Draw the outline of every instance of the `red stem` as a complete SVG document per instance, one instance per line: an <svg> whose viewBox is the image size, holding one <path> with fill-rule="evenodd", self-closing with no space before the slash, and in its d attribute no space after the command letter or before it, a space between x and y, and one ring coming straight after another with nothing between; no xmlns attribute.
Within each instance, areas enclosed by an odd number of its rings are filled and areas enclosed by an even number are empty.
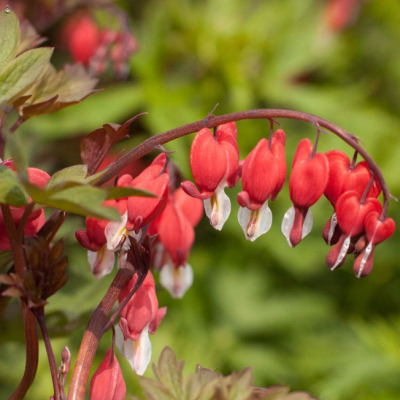
<svg viewBox="0 0 400 400"><path fill-rule="evenodd" d="M135 272L128 262L127 267L119 269L109 289L106 293L101 302L92 315L90 320L85 330L74 369L69 390L68 400L83 400L85 397L85 392L90 369L100 340L104 332L103 328L108 322L107 316L111 311L113 306L118 298L119 294L133 276Z"/></svg>

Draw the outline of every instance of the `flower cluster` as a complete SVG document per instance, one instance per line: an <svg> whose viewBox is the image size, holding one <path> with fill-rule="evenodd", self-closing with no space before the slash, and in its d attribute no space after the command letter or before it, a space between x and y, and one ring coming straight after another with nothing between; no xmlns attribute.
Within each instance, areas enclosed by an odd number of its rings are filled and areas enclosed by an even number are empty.
<svg viewBox="0 0 400 400"><path fill-rule="evenodd" d="M31 213L24 229L24 236L33 236L38 232L45 222L45 216L42 208L38 208ZM28 176L30 184L34 185L43 190L50 178L50 177L46 172L36 168L28 168ZM0 250L11 250L11 245L7 233L3 214L0 208ZM25 207L10 206L11 214L15 225L17 228L25 211ZM15 171L14 163L12 159L9 159L2 162L1 164L14 171Z"/></svg>
<svg viewBox="0 0 400 400"><path fill-rule="evenodd" d="M100 28L96 22L88 12L75 13L65 24L62 33L62 40L75 62L79 62L93 71L95 75L100 75L104 74L110 65L114 73L119 77L125 77L128 71L128 61L130 56L139 49L137 41L128 29L119 31Z"/></svg>
<svg viewBox="0 0 400 400"><path fill-rule="evenodd" d="M374 247L393 234L395 227L394 220L385 217L380 203L377 199L381 191L378 180L373 177L367 163L363 161L355 165L355 158L352 163L344 152L335 150L325 153L317 153L316 146L308 139L302 139L299 144L294 156L289 182L289 193L293 205L284 216L281 229L291 247L295 247L312 229L313 217L310 209L324 194L336 210L324 229L323 235L327 245L334 245L327 258L328 267L333 270L343 264L348 253L355 253L354 271L357 277L364 277L372 271ZM236 141L237 131L234 122L217 127L214 135L208 128L200 130L194 140L191 148L190 163L194 179L199 189L191 182L182 182L182 188L190 196L203 200L206 212L212 226L220 230L230 214L231 206L229 198L224 193L224 187L233 187L241 177L243 190L237 196L239 207L238 219L247 240L253 241L270 229L272 222L272 213L268 205L268 199L274 200L285 184L286 176L285 144L286 138L283 129L277 129L268 140L262 139L243 161L239 162L239 153Z"/></svg>

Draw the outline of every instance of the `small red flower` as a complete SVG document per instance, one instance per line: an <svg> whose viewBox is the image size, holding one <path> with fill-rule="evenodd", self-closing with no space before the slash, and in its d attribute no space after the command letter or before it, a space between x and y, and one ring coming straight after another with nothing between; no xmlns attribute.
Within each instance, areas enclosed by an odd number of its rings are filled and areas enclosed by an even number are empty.
<svg viewBox="0 0 400 400"><path fill-rule="evenodd" d="M328 160L325 154L321 153L313 154L313 147L310 139L303 139L298 146L294 158L289 183L290 197L293 203L292 207L285 215L282 224L282 232L287 239L290 246L294 247L311 231L313 223L312 214L309 208L318 201L324 192L328 181L329 173L329 167Z"/></svg>
<svg viewBox="0 0 400 400"><path fill-rule="evenodd" d="M111 349L108 349L104 359L101 363L91 379L90 388L90 400L124 400L126 396L126 385L123 378L121 369L117 359Z"/></svg>
<svg viewBox="0 0 400 400"><path fill-rule="evenodd" d="M235 186L239 178L237 174L239 163L239 153L236 140L237 136L236 124L232 122L230 123L221 125L217 127L215 137L209 128L205 128L199 131L192 144L190 158L190 163L193 177L200 190L200 192L192 182L188 181L182 183L183 190L190 196L204 200L205 211L210 220L211 225L216 229L221 230L229 215L231 210L231 204L229 199L224 192L225 187L231 188Z"/></svg>
<svg viewBox="0 0 400 400"><path fill-rule="evenodd" d="M389 218L381 219L378 211L372 211L367 214L364 220L364 225L367 238L369 242L367 246L363 250L356 258L353 267L355 275L359 278L364 277L370 274L372 270L375 246L392 236L395 230L395 223L393 219Z"/></svg>
<svg viewBox="0 0 400 400"><path fill-rule="evenodd" d="M324 19L331 31L338 31L343 29L350 25L357 17L359 11L361 0L329 0L324 12Z"/></svg>
<svg viewBox="0 0 400 400"><path fill-rule="evenodd" d="M286 138L283 130L279 129L273 135L270 142L265 139L261 139L257 145L246 158L243 163L241 171L243 191L238 194L237 199L240 206L238 218L247 239L253 241L261 235L265 233L270 229L272 222L272 214L268 206L268 198L274 200L285 183L286 177L286 164L284 148Z"/></svg>

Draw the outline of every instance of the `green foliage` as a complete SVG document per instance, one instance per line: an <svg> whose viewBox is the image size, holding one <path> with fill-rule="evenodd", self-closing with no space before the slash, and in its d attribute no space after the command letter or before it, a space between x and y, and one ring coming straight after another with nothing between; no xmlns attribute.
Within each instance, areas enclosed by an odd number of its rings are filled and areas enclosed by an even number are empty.
<svg viewBox="0 0 400 400"><path fill-rule="evenodd" d="M13 171L6 167L0 164L0 202L11 205L16 206L22 206L28 204L29 197L22 184L18 180L17 174Z"/></svg>
<svg viewBox="0 0 400 400"><path fill-rule="evenodd" d="M280 386L276 386L269 388L260 388L253 386L252 368L247 368L239 373L233 373L225 377L210 370L197 365L195 372L183 377L183 371L184 361L177 361L176 355L171 348L165 347L161 354L157 365L153 364L153 371L156 377L156 380L140 377L139 380L147 400L262 400L312 400L311 396L304 392L299 392L289 393L289 388Z"/></svg>
<svg viewBox="0 0 400 400"><path fill-rule="evenodd" d="M16 54L20 39L19 21L14 12L9 9L3 9L0 14L0 24L2 31L0 38L0 70L10 61L13 59Z"/></svg>

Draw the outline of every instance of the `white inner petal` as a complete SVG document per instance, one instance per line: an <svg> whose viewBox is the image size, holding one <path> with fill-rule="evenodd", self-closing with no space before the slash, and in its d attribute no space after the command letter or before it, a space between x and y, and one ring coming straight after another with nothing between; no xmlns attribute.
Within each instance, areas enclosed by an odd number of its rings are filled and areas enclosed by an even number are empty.
<svg viewBox="0 0 400 400"><path fill-rule="evenodd" d="M115 337L116 345L120 352L127 360L136 374L141 375L142 376L151 360L151 343L148 335L149 325L148 325L143 329L139 338L137 341L133 341L130 339L125 340L122 332L118 323L115 326Z"/></svg>
<svg viewBox="0 0 400 400"><path fill-rule="evenodd" d="M107 225L105 229L105 235L107 239L107 249L117 251L122 239L128 235L128 233L126 229L126 225L128 216L128 211L123 216L122 214L120 221L110 221Z"/></svg>
<svg viewBox="0 0 400 400"><path fill-rule="evenodd" d="M311 232L313 225L313 216L311 210L312 209L308 209L306 216L303 222L302 233L302 239Z"/></svg>
<svg viewBox="0 0 400 400"><path fill-rule="evenodd" d="M188 264L175 268L171 260L168 260L166 264L163 265L160 272L160 282L163 287L170 293L173 298L179 299L183 297L186 292L192 285L194 277L192 267Z"/></svg>
<svg viewBox="0 0 400 400"><path fill-rule="evenodd" d="M272 213L268 206L268 201L266 201L259 210L253 211L250 210L245 207L240 207L238 214L238 219L247 240L253 241L263 234L267 232L271 228L272 222Z"/></svg>
<svg viewBox="0 0 400 400"><path fill-rule="evenodd" d="M293 247L290 241L290 233L293 226L295 212L293 204L292 206L285 214L282 221L281 230L287 241L290 247Z"/></svg>
<svg viewBox="0 0 400 400"><path fill-rule="evenodd" d="M330 220L330 225L328 235L328 243L326 243L330 246L331 245L331 241L334 234L334 232L338 222L337 223L337 218L336 213L333 213L333 214Z"/></svg>
<svg viewBox="0 0 400 400"><path fill-rule="evenodd" d="M98 279L99 279L108 274L111 273L115 263L115 256L114 251L107 249L106 245L105 245L97 252L88 251L88 260L92 270L93 275Z"/></svg>
<svg viewBox="0 0 400 400"><path fill-rule="evenodd" d="M229 216L231 211L231 203L229 197L225 194L223 186L220 185L213 194L211 198L204 200L204 204L205 210L207 216L210 220L210 224L217 230L221 230Z"/></svg>
<svg viewBox="0 0 400 400"><path fill-rule="evenodd" d="M348 249L350 244L351 236L347 236L342 246L339 254L337 259L335 263L331 269L332 271L336 269L337 267L341 262L347 254Z"/></svg>
<svg viewBox="0 0 400 400"><path fill-rule="evenodd" d="M361 277L362 273L368 258L372 250L372 241L371 241L366 248L360 264L360 267L357 276L359 278Z"/></svg>

